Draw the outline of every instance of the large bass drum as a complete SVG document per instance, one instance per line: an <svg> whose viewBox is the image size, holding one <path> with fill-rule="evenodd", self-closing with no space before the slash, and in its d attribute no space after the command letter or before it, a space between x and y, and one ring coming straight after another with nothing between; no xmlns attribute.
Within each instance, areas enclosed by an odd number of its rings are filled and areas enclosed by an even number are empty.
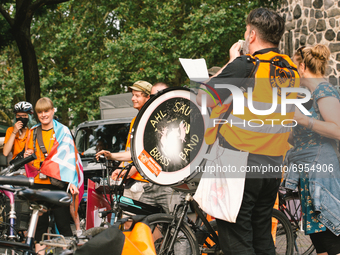
<svg viewBox="0 0 340 255"><path fill-rule="evenodd" d="M199 168L204 163L204 156L208 150L208 146L204 141L204 134L209 122L209 114L202 115L200 106L196 102L196 93L189 89L185 88L169 88L159 92L145 104L138 114L131 133L131 150L132 158L136 167L143 177L153 183L160 185L172 186L177 189L190 192L195 190L200 178Z"/></svg>

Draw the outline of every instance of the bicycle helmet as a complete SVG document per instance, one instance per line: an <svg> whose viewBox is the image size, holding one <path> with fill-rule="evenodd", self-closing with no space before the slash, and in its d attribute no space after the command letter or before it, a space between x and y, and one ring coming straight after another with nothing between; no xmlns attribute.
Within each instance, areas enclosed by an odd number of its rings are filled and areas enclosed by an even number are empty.
<svg viewBox="0 0 340 255"><path fill-rule="evenodd" d="M33 108L31 103L24 101L22 101L20 102L16 104L15 103L14 109L14 113L23 112L30 114L34 113L33 112Z"/></svg>

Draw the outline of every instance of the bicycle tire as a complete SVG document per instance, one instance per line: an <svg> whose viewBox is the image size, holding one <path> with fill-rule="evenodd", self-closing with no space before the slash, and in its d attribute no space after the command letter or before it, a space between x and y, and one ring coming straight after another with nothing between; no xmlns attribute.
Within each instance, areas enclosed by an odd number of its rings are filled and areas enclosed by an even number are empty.
<svg viewBox="0 0 340 255"><path fill-rule="evenodd" d="M277 255L293 255L294 253L294 235L292 227L290 222L286 216L286 215L282 213L282 212L275 209L273 211L272 217L277 220L277 225L275 243L275 250Z"/></svg>
<svg viewBox="0 0 340 255"><path fill-rule="evenodd" d="M299 248L299 249L297 254L306 255L316 254L315 248L310 239L309 235L305 235L303 231L297 230L294 235L296 244Z"/></svg>
<svg viewBox="0 0 340 255"><path fill-rule="evenodd" d="M293 255L294 253L294 238L293 231L290 226L290 223L286 216L281 212L277 210L273 209L273 218L277 220L278 221L275 246L277 255L285 254L286 255ZM209 222L213 229L217 231L217 223L214 219L213 221ZM204 225L202 230L207 231L206 227Z"/></svg>
<svg viewBox="0 0 340 255"><path fill-rule="evenodd" d="M157 255L161 255L159 249L161 244L168 242L164 238L166 231L173 221L174 216L162 213L154 214L150 215L146 218L148 222L155 239L155 247ZM182 241L182 245L189 246L191 249L183 254L200 255L198 244L195 235L192 230L185 221L180 227L179 232L178 239L177 237L178 242L176 242L175 246L178 245L180 246ZM177 255L176 247L172 248L175 250L168 251L166 246L165 252L161 254L172 254ZM160 233L162 235L159 237L155 237L155 235ZM157 234L156 228L159 232ZM183 242L185 239L184 244Z"/></svg>
<svg viewBox="0 0 340 255"><path fill-rule="evenodd" d="M296 254L301 255L307 255L316 254L314 246L309 236L310 235L305 235L304 231L300 229L299 222L300 224L302 215L301 210L300 198L297 192L292 192L284 196L283 201L285 207L283 207L284 211L283 211L286 215L286 216L290 215L291 219L291 225L293 229L294 237L294 245Z"/></svg>

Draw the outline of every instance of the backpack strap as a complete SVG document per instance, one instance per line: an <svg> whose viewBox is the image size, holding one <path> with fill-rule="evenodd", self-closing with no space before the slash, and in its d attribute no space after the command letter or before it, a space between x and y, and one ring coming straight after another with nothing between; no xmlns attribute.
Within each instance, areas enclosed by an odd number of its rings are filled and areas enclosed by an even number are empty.
<svg viewBox="0 0 340 255"><path fill-rule="evenodd" d="M259 64L261 62L262 62L259 58L255 57L255 58L248 57L247 59L248 61L255 62L254 65L254 66L251 71L248 77L249 78L254 78L254 76L257 70L258 70Z"/></svg>
<svg viewBox="0 0 340 255"><path fill-rule="evenodd" d="M297 71L297 68L296 68L281 61L269 60L260 60L260 62L266 63L270 63L270 64L281 68L285 68L290 69L296 71Z"/></svg>
<svg viewBox="0 0 340 255"><path fill-rule="evenodd" d="M258 69L260 61L259 59L255 57L256 58L247 57L247 61L252 62L254 62L254 65L249 75L245 84L246 85L239 88L244 92L242 93L244 93L248 87L254 87L254 78L255 74ZM224 114L222 118L223 119L227 119L233 109L233 104L231 104L228 109ZM218 128L217 132L217 136L219 136L219 132L222 125L219 125Z"/></svg>
<svg viewBox="0 0 340 255"><path fill-rule="evenodd" d="M36 127L33 131L33 142L34 152L36 152L36 141L37 137L36 139L37 133L37 129Z"/></svg>
<svg viewBox="0 0 340 255"><path fill-rule="evenodd" d="M258 66L258 62L267 63L268 63L272 65L276 66L280 68L285 68L290 69L296 71L298 69L292 66L288 63L283 61L277 60L272 60L274 59L268 60L259 59L256 57L248 56L250 57L246 59L249 61L257 62L256 63L257 68ZM254 69L253 72L251 73L254 73ZM256 67L256 69L255 72L257 69Z"/></svg>
<svg viewBox="0 0 340 255"><path fill-rule="evenodd" d="M33 142L35 152L36 150L36 146L35 148L36 142L37 140L38 142L38 144L40 149L46 158L48 154L43 142L42 133L42 128L43 127L39 126L33 131Z"/></svg>

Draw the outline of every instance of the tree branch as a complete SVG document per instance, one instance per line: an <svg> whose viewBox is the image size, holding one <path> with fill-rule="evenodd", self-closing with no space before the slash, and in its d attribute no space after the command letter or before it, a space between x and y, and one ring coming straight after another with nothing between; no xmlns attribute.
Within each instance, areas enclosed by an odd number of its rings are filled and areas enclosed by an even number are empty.
<svg viewBox="0 0 340 255"><path fill-rule="evenodd" d="M0 115L6 123L10 126L14 125L13 124L12 121L4 111L0 110Z"/></svg>
<svg viewBox="0 0 340 255"><path fill-rule="evenodd" d="M25 20L27 16L28 10L29 7L32 0L16 0L16 9L15 18L14 20L15 24L13 24L17 27L21 27L22 23L24 23ZM33 15L32 13L31 16Z"/></svg>
<svg viewBox="0 0 340 255"><path fill-rule="evenodd" d="M29 6L29 10L31 11L32 15L33 15L36 10L45 4L45 0L38 0L36 1Z"/></svg>
<svg viewBox="0 0 340 255"><path fill-rule="evenodd" d="M14 24L14 19L12 19L8 13L3 7L3 5L0 5L0 12L4 17L10 25L12 27Z"/></svg>
<svg viewBox="0 0 340 255"><path fill-rule="evenodd" d="M45 5L57 4L69 1L70 0L38 0L36 1L30 5L30 12L31 10L33 16L34 12L42 6Z"/></svg>
<svg viewBox="0 0 340 255"><path fill-rule="evenodd" d="M48 5L53 4L57 4L65 2L68 2L70 0L44 0L45 4Z"/></svg>

